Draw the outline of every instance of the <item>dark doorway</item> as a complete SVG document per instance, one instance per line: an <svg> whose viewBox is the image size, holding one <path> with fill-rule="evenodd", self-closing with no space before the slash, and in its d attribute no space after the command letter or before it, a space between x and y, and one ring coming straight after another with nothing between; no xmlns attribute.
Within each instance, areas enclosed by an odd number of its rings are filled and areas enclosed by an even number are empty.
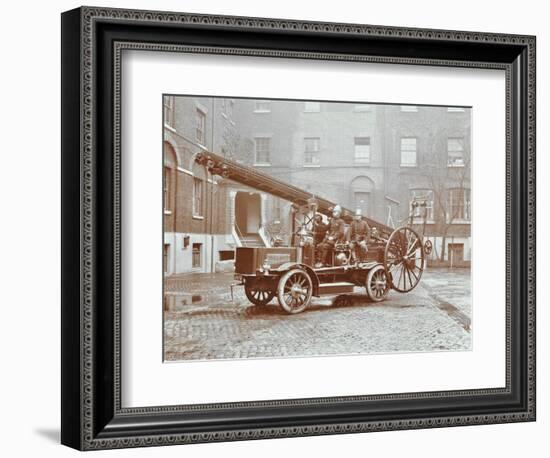
<svg viewBox="0 0 550 458"><path fill-rule="evenodd" d="M237 192L235 200L235 225L238 233L242 235L247 234L256 234L260 228L261 222L261 199L259 194L250 192Z"/></svg>
<svg viewBox="0 0 550 458"><path fill-rule="evenodd" d="M462 243L450 243L448 244L449 254L449 259L452 265L456 265L461 264L464 260L464 244Z"/></svg>

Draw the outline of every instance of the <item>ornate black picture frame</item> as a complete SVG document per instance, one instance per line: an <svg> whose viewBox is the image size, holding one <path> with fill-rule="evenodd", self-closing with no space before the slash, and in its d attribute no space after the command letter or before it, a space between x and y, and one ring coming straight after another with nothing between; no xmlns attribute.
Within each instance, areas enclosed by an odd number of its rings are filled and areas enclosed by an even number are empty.
<svg viewBox="0 0 550 458"><path fill-rule="evenodd" d="M535 419L535 37L528 36L239 17L234 17L82 7L62 14L62 444L83 450L391 430L528 421ZM129 408L121 407L120 300L120 106L120 57L123 49L318 59L497 69L506 71L506 155L507 159L506 272L506 384L505 388L290 400Z"/></svg>

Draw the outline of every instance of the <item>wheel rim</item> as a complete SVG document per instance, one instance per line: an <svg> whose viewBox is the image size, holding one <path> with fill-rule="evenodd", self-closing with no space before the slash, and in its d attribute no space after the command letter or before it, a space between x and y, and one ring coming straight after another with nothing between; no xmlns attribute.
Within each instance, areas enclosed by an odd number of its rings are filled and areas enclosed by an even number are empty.
<svg viewBox="0 0 550 458"><path fill-rule="evenodd" d="M312 284L310 279L306 272L299 270L289 271L281 280L281 283L279 289L279 301L284 310L290 313L298 313L306 308L312 295Z"/></svg>
<svg viewBox="0 0 550 458"><path fill-rule="evenodd" d="M307 280L304 276L299 273L294 273L296 274L291 275L285 284L283 296L286 304L292 307L299 306L303 305L307 298L308 292Z"/></svg>
<svg viewBox="0 0 550 458"><path fill-rule="evenodd" d="M386 245L384 262L386 270L389 274L392 289L402 292L407 292L416 287L422 275L424 267L424 247L422 246L421 239L415 231L408 227L403 227L395 230L391 235Z"/></svg>

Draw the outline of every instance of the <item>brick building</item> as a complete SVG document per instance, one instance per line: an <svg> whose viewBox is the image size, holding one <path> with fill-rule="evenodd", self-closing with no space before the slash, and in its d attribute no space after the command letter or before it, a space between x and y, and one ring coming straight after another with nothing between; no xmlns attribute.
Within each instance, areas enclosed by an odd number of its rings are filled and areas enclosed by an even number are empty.
<svg viewBox="0 0 550 458"><path fill-rule="evenodd" d="M235 107L235 117L240 135L253 140L254 154L248 158L248 163L270 174L352 209L360 208L372 218L394 227L406 222L411 210L411 202L416 198L427 201L427 222L424 233L434 242L433 260L456 265L469 264L471 252L470 235L470 149L471 109L459 107L441 107L427 106L255 100L242 99ZM418 217L413 222L418 224L424 220Z"/></svg>
<svg viewBox="0 0 550 458"><path fill-rule="evenodd" d="M274 224L289 229L290 203L231 181L209 176L205 169L194 162L194 155L203 150L209 150L259 169L277 178L352 209L361 208L365 214L382 223L397 226L408 218L413 199L420 198L427 201L427 221L425 233L434 243L433 259L456 265L468 264L470 257L470 108L459 108L270 100L181 97L164 97L165 229L165 272L213 271L219 262L231 258L235 245L269 243L269 227Z"/></svg>
<svg viewBox="0 0 550 458"><path fill-rule="evenodd" d="M210 175L204 167L195 162L196 155L203 151L213 151L231 158L241 157L244 150L250 150L252 142L239 135L234 118L235 99L163 96L164 137L163 142L163 197L164 229L163 263L165 274L192 272L212 272L223 267L223 262L233 259L235 247L243 245L251 246L258 245L263 246L269 243L266 227L274 222L287 227L290 203L235 182Z"/></svg>

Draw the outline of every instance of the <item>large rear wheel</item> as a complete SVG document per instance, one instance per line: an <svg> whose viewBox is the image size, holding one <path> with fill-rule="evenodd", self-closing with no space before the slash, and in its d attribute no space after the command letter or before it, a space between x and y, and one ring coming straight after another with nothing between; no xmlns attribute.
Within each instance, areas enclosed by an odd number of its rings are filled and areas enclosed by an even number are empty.
<svg viewBox="0 0 550 458"><path fill-rule="evenodd" d="M409 227L404 226L397 229L391 234L387 242L384 255L384 267L388 276L391 287L395 290L401 292L408 292L415 288L419 282L424 269L424 261L425 255L424 248L421 237L413 230Z"/></svg>
<svg viewBox="0 0 550 458"><path fill-rule="evenodd" d="M312 296L312 281L307 272L301 269L293 269L284 274L281 278L278 285L278 301L280 305L287 313L292 314L300 313L308 306Z"/></svg>

